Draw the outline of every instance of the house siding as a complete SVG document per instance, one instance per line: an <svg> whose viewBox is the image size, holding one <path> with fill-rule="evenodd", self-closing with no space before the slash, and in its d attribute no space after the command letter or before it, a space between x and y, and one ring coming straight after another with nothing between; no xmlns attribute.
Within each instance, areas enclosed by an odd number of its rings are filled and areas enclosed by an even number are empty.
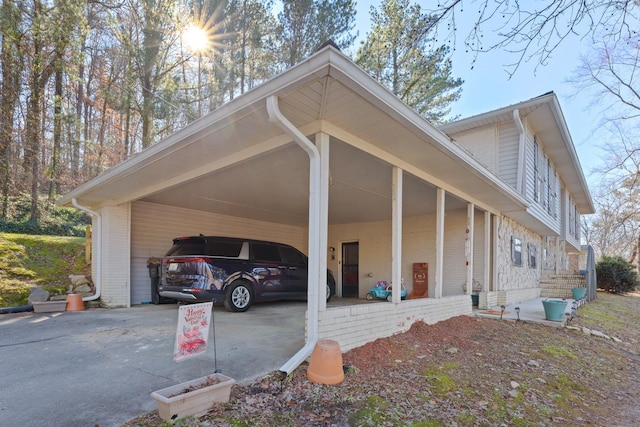
<svg viewBox="0 0 640 427"><path fill-rule="evenodd" d="M518 164L519 142L519 132L514 122L499 124L498 129L499 144L498 142L499 152L499 167L498 176L509 185L517 190L517 176Z"/></svg>
<svg viewBox="0 0 640 427"><path fill-rule="evenodd" d="M280 242L294 246L303 252L307 254L305 228L222 215L144 202L133 202L131 212L132 235L131 240L131 297L132 305L151 300L150 281L147 265L147 259L154 257L162 257L171 246L173 238L181 236L195 235L199 234L249 238Z"/></svg>
<svg viewBox="0 0 640 427"><path fill-rule="evenodd" d="M456 142L470 153L482 164L493 173L497 175L498 171L497 161L498 155L498 137L497 133L498 129L496 125L490 125L482 128L450 135Z"/></svg>

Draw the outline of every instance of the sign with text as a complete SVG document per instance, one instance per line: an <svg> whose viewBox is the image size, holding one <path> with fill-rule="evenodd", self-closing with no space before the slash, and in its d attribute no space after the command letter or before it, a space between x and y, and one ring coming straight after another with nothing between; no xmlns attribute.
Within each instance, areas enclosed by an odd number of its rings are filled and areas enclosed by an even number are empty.
<svg viewBox="0 0 640 427"><path fill-rule="evenodd" d="M176 338L173 357L175 361L180 361L190 357L197 356L205 352L207 348L210 322L213 302L204 303L184 305L179 307L179 314Z"/></svg>

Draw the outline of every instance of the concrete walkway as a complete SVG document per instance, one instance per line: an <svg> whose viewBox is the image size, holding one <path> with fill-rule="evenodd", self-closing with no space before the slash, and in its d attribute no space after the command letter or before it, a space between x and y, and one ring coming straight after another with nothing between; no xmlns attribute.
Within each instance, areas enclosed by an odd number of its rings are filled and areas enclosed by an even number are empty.
<svg viewBox="0 0 640 427"><path fill-rule="evenodd" d="M557 298L543 298L542 297L505 306L504 314L502 316L503 320L515 321L519 318L521 321L538 323L556 327L560 327L565 325L567 319L571 313L574 299L564 299L567 303L565 310L565 315L562 321L552 321L546 320L546 318L542 301L547 299L560 301L563 299ZM488 310L474 308L473 312L476 316L496 319L500 319L501 306L495 306ZM519 317L516 307L519 307Z"/></svg>

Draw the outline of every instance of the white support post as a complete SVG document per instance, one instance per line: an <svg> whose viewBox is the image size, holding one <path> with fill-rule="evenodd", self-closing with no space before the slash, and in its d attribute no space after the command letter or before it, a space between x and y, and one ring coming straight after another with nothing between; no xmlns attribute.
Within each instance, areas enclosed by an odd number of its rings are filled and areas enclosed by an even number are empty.
<svg viewBox="0 0 640 427"><path fill-rule="evenodd" d="M319 311L326 311L326 298L324 298L327 284L327 255L328 249L327 245L328 239L328 211L329 175L330 135L321 132L316 135L316 145L320 154L320 188L318 225L319 229L320 262L318 276L319 296L320 296L318 305Z"/></svg>
<svg viewBox="0 0 640 427"><path fill-rule="evenodd" d="M392 285L392 302L398 305L401 301L402 263L402 204L403 182L403 170L394 166L392 173Z"/></svg>
<svg viewBox="0 0 640 427"><path fill-rule="evenodd" d="M435 280L435 287L434 298L442 298L443 288L443 272L444 250L444 232L445 210L445 190L441 188L437 188L436 215L436 257Z"/></svg>
<svg viewBox="0 0 640 427"><path fill-rule="evenodd" d="M483 288L483 292L489 292L490 288L489 284L491 279L491 258L492 260L491 251L492 248L491 243L491 214L489 211L485 211L484 218L484 263Z"/></svg>
<svg viewBox="0 0 640 427"><path fill-rule="evenodd" d="M466 295L471 295L473 289L474 251L474 231L475 211L475 207L473 203L467 203L467 223L465 245L466 269L466 281L467 285L466 290Z"/></svg>

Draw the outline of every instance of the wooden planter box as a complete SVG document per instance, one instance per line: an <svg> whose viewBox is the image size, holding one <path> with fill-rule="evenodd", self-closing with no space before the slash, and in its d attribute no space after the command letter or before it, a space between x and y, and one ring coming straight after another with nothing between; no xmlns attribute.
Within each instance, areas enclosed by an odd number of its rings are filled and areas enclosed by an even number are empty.
<svg viewBox="0 0 640 427"><path fill-rule="evenodd" d="M177 419L192 415L197 416L205 413L212 408L215 402L224 403L229 402L231 388L237 381L218 373L210 375L162 389L151 393L151 397L157 401L159 416L164 420L174 423ZM207 382L218 382L207 386ZM196 390L184 392L194 387Z"/></svg>
<svg viewBox="0 0 640 427"><path fill-rule="evenodd" d="M33 307L35 313L58 312L62 312L66 310L66 299L61 301L57 301L35 302L32 303Z"/></svg>

